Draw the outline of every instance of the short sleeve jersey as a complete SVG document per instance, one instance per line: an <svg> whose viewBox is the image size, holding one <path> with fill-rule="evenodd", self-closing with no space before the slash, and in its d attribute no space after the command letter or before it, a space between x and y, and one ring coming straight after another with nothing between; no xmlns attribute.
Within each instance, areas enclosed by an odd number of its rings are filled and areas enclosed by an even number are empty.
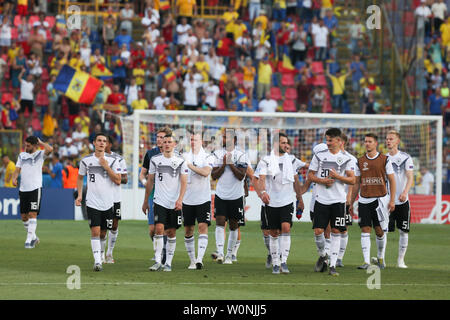
<svg viewBox="0 0 450 320"><path fill-rule="evenodd" d="M117 173L123 174L127 174L127 166L125 160L119 154L112 152L111 155L117 159L118 163ZM114 194L114 203L122 202L120 201L122 200L121 193L121 185L119 185L113 184Z"/></svg>
<svg viewBox="0 0 450 320"><path fill-rule="evenodd" d="M79 166L79 175L83 176L87 176L87 186L86 205L91 208L101 211L105 211L111 209L114 203L115 185L104 168L100 165L99 160L93 153L81 159ZM109 154L105 154L104 157L108 164L115 173L120 173L119 168L119 162L117 158Z"/></svg>
<svg viewBox="0 0 450 320"><path fill-rule="evenodd" d="M169 158L165 157L162 153L151 158L150 163L149 174L155 174L154 198L153 202L167 209L174 209L176 201L178 199L181 187L180 176L182 174L188 174L188 169L185 160L180 156L176 154Z"/></svg>
<svg viewBox="0 0 450 320"><path fill-rule="evenodd" d="M21 152L18 157L16 167L21 168L21 177L19 190L22 192L26 192L33 191L37 189L42 188L42 169L45 158L45 154L44 150L38 150L32 154L25 152Z"/></svg>
<svg viewBox="0 0 450 320"><path fill-rule="evenodd" d="M153 156L161 154L161 151L159 147L155 147L150 150L147 151L144 157L143 163L142 166L144 168L148 171L150 166L150 161ZM153 198L154 194L154 190L153 188L151 195L150 193L150 198Z"/></svg>
<svg viewBox="0 0 450 320"><path fill-rule="evenodd" d="M244 180L238 180L234 175L231 169L227 165L223 174L218 180L215 193L220 199L225 200L235 200L240 198L244 196ZM234 166L238 168L243 168L247 169L248 162L245 153L239 150L235 149L231 153L231 160ZM214 167L218 167L222 166L223 162L223 158L227 152L224 148L213 152L214 162Z"/></svg>
<svg viewBox="0 0 450 320"><path fill-rule="evenodd" d="M345 176L347 171L354 171L355 169L352 160L349 155L341 151L335 154L331 153L328 149L319 152L315 154L311 162L309 169L316 172L316 177L323 178L328 178L332 168L340 175ZM316 185L317 190L315 195L315 199L322 204L327 205L335 203L345 203L347 194L344 182L336 180L331 187L327 187L321 184Z"/></svg>
<svg viewBox="0 0 450 320"><path fill-rule="evenodd" d="M266 190L270 198L269 207L282 207L288 205L293 202L295 195L294 187L293 186L294 182L287 183L283 183L283 157L288 157L290 162L292 163L294 175L297 175L299 170L305 166L306 164L292 155L287 154L282 157L276 156L274 157L270 156L266 156L260 160L255 171L255 177L258 177L262 175L266 176L265 183L266 181ZM275 176L270 171L271 163L275 158L278 163L280 171Z"/></svg>
<svg viewBox="0 0 450 320"><path fill-rule="evenodd" d="M206 177L200 175L189 169L188 170L188 182L186 192L184 196L183 203L187 205L199 205L209 201L211 201L211 190L210 175ZM211 154L205 153L201 153L194 155L191 151L184 157L194 166L200 168L208 167L213 168L214 164L214 160Z"/></svg>
<svg viewBox="0 0 450 320"><path fill-rule="evenodd" d="M412 159L409 154L404 152L400 151L393 156L389 154L386 154L389 158L393 169L396 182L396 191L395 204L398 205L402 204L408 201L408 195L404 202L399 201L399 197L402 193L406 186L407 180L406 171L414 171L414 165Z"/></svg>

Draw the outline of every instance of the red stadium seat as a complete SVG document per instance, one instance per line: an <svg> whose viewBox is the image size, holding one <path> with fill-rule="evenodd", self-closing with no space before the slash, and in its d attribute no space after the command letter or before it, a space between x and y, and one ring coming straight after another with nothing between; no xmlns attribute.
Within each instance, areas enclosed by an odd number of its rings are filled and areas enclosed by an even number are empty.
<svg viewBox="0 0 450 320"><path fill-rule="evenodd" d="M281 83L282 85L287 87L296 85L295 84L294 77L294 75L290 73L284 73L286 74L282 74Z"/></svg>
<svg viewBox="0 0 450 320"><path fill-rule="evenodd" d="M33 26L34 22L35 22L39 21L39 17L37 16L30 16L29 20L28 21L28 22L31 28Z"/></svg>
<svg viewBox="0 0 450 320"><path fill-rule="evenodd" d="M217 103L217 105L216 110L219 111L226 111L225 103L224 102L222 98L218 98Z"/></svg>
<svg viewBox="0 0 450 320"><path fill-rule="evenodd" d="M1 104L3 105L7 102L11 102L13 99L13 94L9 92L6 92L2 94L1 100Z"/></svg>
<svg viewBox="0 0 450 320"><path fill-rule="evenodd" d="M295 105L295 100L286 99L283 104L283 111L286 112L297 112L297 109Z"/></svg>
<svg viewBox="0 0 450 320"><path fill-rule="evenodd" d="M313 84L315 86L327 86L327 84L326 79L324 75L317 75L314 77Z"/></svg>
<svg viewBox="0 0 450 320"><path fill-rule="evenodd" d="M36 100L36 104L39 106L48 106L49 104L48 94L44 91L40 91L37 95Z"/></svg>
<svg viewBox="0 0 450 320"><path fill-rule="evenodd" d="M237 72L236 71L235 76L238 80L239 85L243 85L243 80L244 76L243 73L239 73Z"/></svg>
<svg viewBox="0 0 450 320"><path fill-rule="evenodd" d="M279 87L272 87L270 91L271 99L276 100L280 100L282 99L282 95L281 91Z"/></svg>
<svg viewBox="0 0 450 320"><path fill-rule="evenodd" d="M12 40L17 40L18 36L18 32L17 28L13 27L12 29L11 27L11 36Z"/></svg>
<svg viewBox="0 0 450 320"><path fill-rule="evenodd" d="M42 81L48 81L50 79L49 75L48 70L47 68L42 68L42 73L41 77Z"/></svg>
<svg viewBox="0 0 450 320"><path fill-rule="evenodd" d="M297 90L294 88L286 88L285 94L285 98L291 100L296 100L297 98Z"/></svg>
<svg viewBox="0 0 450 320"><path fill-rule="evenodd" d="M14 22L13 23L15 27L19 27L17 26L21 25L21 17L20 15L16 15L14 18Z"/></svg>
<svg viewBox="0 0 450 320"><path fill-rule="evenodd" d="M324 70L322 62L321 62L315 61L317 62L312 62L312 71L316 74L324 74Z"/></svg>
<svg viewBox="0 0 450 320"><path fill-rule="evenodd" d="M49 23L49 27L50 29L53 28L56 22L56 20L54 16L47 16L45 19L45 21Z"/></svg>

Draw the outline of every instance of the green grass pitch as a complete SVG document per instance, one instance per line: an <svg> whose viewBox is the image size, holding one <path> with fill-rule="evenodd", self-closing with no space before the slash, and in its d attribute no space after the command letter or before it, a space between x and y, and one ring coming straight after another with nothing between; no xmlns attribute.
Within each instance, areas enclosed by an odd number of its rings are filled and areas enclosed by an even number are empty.
<svg viewBox="0 0 450 320"><path fill-rule="evenodd" d="M265 268L266 252L258 222L247 222L246 226L241 228L242 238L237 264L222 265L212 262L209 254L215 250L214 222L209 230L209 242L204 261L204 270L187 270L188 259L184 243L184 233L181 227L177 232L177 246L171 272L148 272L153 254L152 245L148 235L148 227L145 221L121 221L119 228L119 237L114 251L115 265L104 265L104 272L92 272L93 258L90 245L90 232L86 221L52 221L38 220L37 233L42 242L33 250L23 249L26 233L20 220L0 222L0 299L133 299L159 299L218 300L229 299L244 300L351 299L450 299L450 225L412 225L406 259L407 269L399 269L395 267L398 249L398 232L389 234L386 255L387 268L380 271L381 289L371 289L367 287L368 278L373 275L355 268L362 263L359 227L355 224L350 228L348 246L344 261L345 267L338 269L340 277L333 277L325 273L314 273L313 268L317 255L310 223L295 223L292 232L291 251L288 262L291 274L272 275L271 270ZM81 289L68 290L66 283L70 275L66 271L70 265L80 266L81 274ZM376 255L375 237L372 233L372 256Z"/></svg>

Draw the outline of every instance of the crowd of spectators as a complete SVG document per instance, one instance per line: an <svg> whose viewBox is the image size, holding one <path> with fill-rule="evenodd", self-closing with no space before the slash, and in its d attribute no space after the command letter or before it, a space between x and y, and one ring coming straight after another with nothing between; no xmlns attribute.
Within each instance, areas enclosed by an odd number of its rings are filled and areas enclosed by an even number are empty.
<svg viewBox="0 0 450 320"><path fill-rule="evenodd" d="M366 68L370 55L365 44L369 36L357 13L349 5L340 13L354 17L347 34L338 34L339 20L335 13L334 0L204 0L204 9L194 0L101 1L103 13L97 21L92 17L82 16L80 26L69 30L63 16L57 15L57 7L49 2L20 0L17 5L5 0L0 19L0 84L1 100L0 129L20 129L27 135L33 134L55 145L56 153L64 167L69 159L75 161L92 150L92 138L96 131L104 131L116 139L113 150L119 151L122 140L120 122L113 114L128 115L139 109L198 110L210 111L219 110L258 112L351 112L348 100L352 98L363 113L378 113L383 110L374 98L380 89ZM88 106L72 101L54 88L53 84L61 68L65 64L103 79L104 83L93 104ZM339 65L337 44L340 37L347 41L352 63ZM200 10L209 15L216 15L216 19L203 19L199 17ZM351 77L353 97L348 96L347 77ZM434 67L430 78L435 77ZM221 12L218 7L227 7Z"/></svg>

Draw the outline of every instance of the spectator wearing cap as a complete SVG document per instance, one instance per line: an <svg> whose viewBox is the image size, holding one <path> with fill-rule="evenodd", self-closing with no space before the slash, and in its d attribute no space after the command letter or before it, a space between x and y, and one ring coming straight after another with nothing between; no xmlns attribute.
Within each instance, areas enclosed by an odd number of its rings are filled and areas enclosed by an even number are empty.
<svg viewBox="0 0 450 320"><path fill-rule="evenodd" d="M75 158L78 156L79 152L78 148L74 145L73 146L73 142L72 138L68 137L65 139L65 143L59 150L61 157L66 158Z"/></svg>
<svg viewBox="0 0 450 320"><path fill-rule="evenodd" d="M130 2L125 2L125 7L121 9L119 18L120 22L120 28L122 29L126 29L128 35L132 36L132 30L133 28L132 21L135 15L135 14Z"/></svg>

